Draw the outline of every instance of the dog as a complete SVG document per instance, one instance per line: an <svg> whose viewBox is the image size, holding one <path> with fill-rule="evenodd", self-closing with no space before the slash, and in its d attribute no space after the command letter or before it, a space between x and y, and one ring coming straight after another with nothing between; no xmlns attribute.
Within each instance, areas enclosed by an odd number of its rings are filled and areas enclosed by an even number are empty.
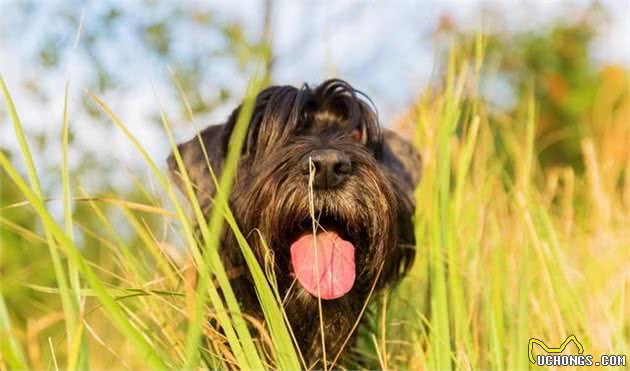
<svg viewBox="0 0 630 371"><path fill-rule="evenodd" d="M408 270L415 257L413 219L415 209L413 191L421 175L421 156L414 146L391 131L380 126L374 103L366 96L341 79L329 79L316 87L270 86L256 96L234 183L228 202L240 229L246 235L250 234L249 243L263 267L267 250L258 234L249 232L257 230L273 255L273 269L286 315L302 355L308 365L317 364L325 349L327 360L335 359L352 341L354 331L368 301L382 290L397 283ZM245 272L231 279L231 284L246 313L263 320L255 289L233 232L228 228L222 232L220 253L227 270ZM203 212L211 210L215 187L198 137L177 146ZM208 127L199 133L212 170L219 177L231 135L241 110L239 105L224 124ZM181 171L172 153L167 160L171 175L182 191ZM324 345L320 329L323 322Z"/></svg>

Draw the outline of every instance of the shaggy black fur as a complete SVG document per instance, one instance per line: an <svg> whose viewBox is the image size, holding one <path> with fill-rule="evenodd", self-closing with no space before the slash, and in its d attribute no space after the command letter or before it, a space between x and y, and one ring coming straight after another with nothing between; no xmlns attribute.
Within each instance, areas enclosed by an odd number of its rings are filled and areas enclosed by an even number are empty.
<svg viewBox="0 0 630 371"><path fill-rule="evenodd" d="M322 300L326 353L329 360L335 357L350 333L373 286L376 292L398 281L408 268L414 257L414 238L412 219L414 213L413 188L420 176L420 156L412 146L394 133L379 126L377 115L368 98L344 81L332 78L313 89L309 87L275 86L263 90L257 97L229 204L244 235L257 228L274 254L275 274L286 312L302 353L309 365L321 359L322 351L319 321L318 300L293 280L289 248L298 236L311 228L308 191L308 176L304 171L304 161L314 154L325 150L345 160L342 178L320 179L314 190L315 213L323 227L336 230L356 246L356 282L349 293L335 300ZM189 177L196 187L197 196L207 214L215 188L198 140L194 138L178 147L184 160ZM208 127L200 133L215 174L220 174L229 139L241 107L231 114L226 124ZM246 312L262 319L251 277L246 273L231 282ZM242 256L232 231L226 230L222 238L222 256L227 268L234 269L245 267ZM256 233L248 240L262 265L264 250ZM168 162L175 179L182 186L176 163L171 155Z"/></svg>

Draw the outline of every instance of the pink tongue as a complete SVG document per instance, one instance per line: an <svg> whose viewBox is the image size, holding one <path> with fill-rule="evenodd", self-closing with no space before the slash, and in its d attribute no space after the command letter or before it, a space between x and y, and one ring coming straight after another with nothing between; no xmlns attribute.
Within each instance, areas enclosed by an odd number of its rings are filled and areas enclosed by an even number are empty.
<svg viewBox="0 0 630 371"><path fill-rule="evenodd" d="M337 234L333 232L321 232L316 235L316 249L314 245L314 238L312 233L303 235L291 245L291 257L293 269L300 284L310 293L323 299L336 299L346 294L352 288L355 278L355 270L354 247L352 243L344 240Z"/></svg>

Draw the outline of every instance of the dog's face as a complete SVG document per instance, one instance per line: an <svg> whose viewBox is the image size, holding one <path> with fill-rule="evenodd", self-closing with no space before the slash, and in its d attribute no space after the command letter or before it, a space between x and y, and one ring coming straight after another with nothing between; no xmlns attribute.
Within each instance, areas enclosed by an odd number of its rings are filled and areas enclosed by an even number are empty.
<svg viewBox="0 0 630 371"><path fill-rule="evenodd" d="M318 296L332 312L356 312L370 292L398 279L414 257L412 219L413 212L412 189L419 176L420 158L414 148L391 132L381 129L374 111L356 90L342 80L328 80L317 88L271 87L261 92L257 98L238 168L235 184L229 197L230 205L242 232L247 235L256 228L273 253L276 278L287 309L293 307L306 313L288 313L289 318L298 318L315 308ZM190 178L197 188L197 196L207 211L215 189L198 138L178 146ZM220 173L230 136L239 112L237 107L226 124L210 127L200 133L215 173ZM240 253L230 232L222 239L227 246L222 254L231 265L242 265ZM262 264L266 254L257 233L250 235L250 243ZM168 160L173 171L179 172L172 158Z"/></svg>

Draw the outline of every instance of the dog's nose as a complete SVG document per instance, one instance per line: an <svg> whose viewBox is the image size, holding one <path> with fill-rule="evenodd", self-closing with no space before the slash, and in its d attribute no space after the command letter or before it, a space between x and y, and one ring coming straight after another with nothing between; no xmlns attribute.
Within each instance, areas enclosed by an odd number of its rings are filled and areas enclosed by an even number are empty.
<svg viewBox="0 0 630 371"><path fill-rule="evenodd" d="M319 189L332 188L341 184L351 172L351 162L348 156L342 152L337 150L328 149L326 150L317 150L312 152L302 160L302 173L308 177L310 173L309 168L309 158L312 160L315 172L313 182L313 187Z"/></svg>

